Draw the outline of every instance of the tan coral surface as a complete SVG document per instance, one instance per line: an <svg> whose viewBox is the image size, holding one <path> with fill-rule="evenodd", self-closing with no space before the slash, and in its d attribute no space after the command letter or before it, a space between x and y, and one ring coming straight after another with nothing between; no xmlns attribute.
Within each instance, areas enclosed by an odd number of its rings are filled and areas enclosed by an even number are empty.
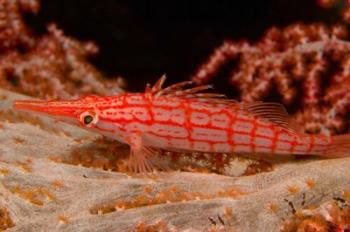
<svg viewBox="0 0 350 232"><path fill-rule="evenodd" d="M19 115L11 110L11 102L16 98L24 98L24 96L0 89L0 230L15 231L228 231L280 231L287 221L296 217L296 212L306 208L317 207L350 190L350 158L322 160L312 159L300 161L290 161L275 166L272 171L248 176L233 177L207 173L194 173L174 171L156 173L147 176L135 175L111 171L108 165L102 163L101 168L86 167L83 159L80 164L74 156L77 150L85 151L88 146L88 151L97 153L105 152L97 142L100 136L44 117L33 118L33 114L23 114ZM114 156L127 154L127 147L121 146L114 149Z"/></svg>

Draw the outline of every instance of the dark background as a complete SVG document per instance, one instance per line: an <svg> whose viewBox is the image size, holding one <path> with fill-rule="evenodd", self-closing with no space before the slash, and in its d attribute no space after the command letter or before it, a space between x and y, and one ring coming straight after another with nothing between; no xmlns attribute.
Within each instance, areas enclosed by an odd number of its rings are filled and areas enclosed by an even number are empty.
<svg viewBox="0 0 350 232"><path fill-rule="evenodd" d="M38 33L45 33L47 23L54 22L68 34L81 40L93 40L100 46L100 54L91 60L101 71L108 75L121 75L126 78L129 91L142 91L147 82L153 82L165 72L168 76L168 84L183 80L187 80L214 49L226 39L240 40L245 39L252 41L257 40L270 26L285 26L295 22L323 22L332 23L340 19L336 9L325 10L317 6L316 0L246 0L196 1L176 0L154 1L140 0L136 1L96 0L42 0L41 9L38 15L28 15L26 19L29 25ZM235 91L227 84L224 74L217 78L214 84L218 91L228 93Z"/></svg>

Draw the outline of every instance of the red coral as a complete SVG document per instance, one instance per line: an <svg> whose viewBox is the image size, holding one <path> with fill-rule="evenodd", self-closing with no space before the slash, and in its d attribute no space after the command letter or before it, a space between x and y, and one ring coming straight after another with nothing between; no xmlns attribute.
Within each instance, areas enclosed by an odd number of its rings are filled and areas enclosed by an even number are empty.
<svg viewBox="0 0 350 232"><path fill-rule="evenodd" d="M0 48L1 52L0 59L0 84L3 87L30 95L47 98L65 98L87 94L97 94L112 95L121 92L119 81L106 81L98 70L88 62L88 57L95 55L98 51L97 46L91 42L83 43L75 39L65 36L62 30L58 29L55 24L48 25L48 30L49 34L41 36L36 36L32 34L25 24L21 16L22 9L33 12L38 11L39 1L31 0L14 1L10 0L0 0L0 23Z"/></svg>
<svg viewBox="0 0 350 232"><path fill-rule="evenodd" d="M326 9L335 7L341 10L341 14L343 19L346 23L350 23L350 1L348 0L318 0L317 2L320 7L326 8Z"/></svg>
<svg viewBox="0 0 350 232"><path fill-rule="evenodd" d="M23 22L21 14L24 11L29 11L27 12L37 13L39 9L39 2L36 0L0 0L0 50L17 47L20 44L29 46L34 43L34 39L30 36L30 32Z"/></svg>
<svg viewBox="0 0 350 232"><path fill-rule="evenodd" d="M302 130L310 132L320 132L326 134L342 132L346 124L344 117L348 111L350 97L348 91L350 84L349 74L350 68L350 57L348 53L350 49L350 43L344 39L347 33L345 29L338 25L330 27L320 24L305 25L301 24L295 24L283 29L271 28L261 40L254 44L243 42L238 43L227 41L220 46L199 69L192 78L196 83L201 84L209 82L221 68L225 64L231 61L236 62L236 66L230 78L230 83L240 91L241 101L250 102L262 99L270 94L275 86L284 104L299 104L301 98L301 109L294 114ZM331 86L325 88L322 86Z"/></svg>

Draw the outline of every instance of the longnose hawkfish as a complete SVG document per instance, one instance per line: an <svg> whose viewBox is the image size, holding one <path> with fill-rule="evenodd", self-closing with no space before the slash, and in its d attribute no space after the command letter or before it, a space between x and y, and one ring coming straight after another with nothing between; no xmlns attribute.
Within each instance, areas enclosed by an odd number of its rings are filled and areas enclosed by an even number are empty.
<svg viewBox="0 0 350 232"><path fill-rule="evenodd" d="M193 87L189 87L190 82L181 82L162 89L166 77L162 76L153 87L147 86L144 93L125 93L114 96L88 96L72 100L18 100L13 104L16 109L39 112L54 116L70 124L76 124L128 144L131 148L129 162L129 166L132 171L139 172L151 171L153 167L150 158L153 154L154 149L163 149L171 151L177 151L217 153L238 153L279 155L296 154L328 156L349 155L350 145L350 135L327 136L323 135L311 135L299 133L291 127L290 118L282 104L268 102L242 103L227 99L222 94L200 92L211 87L206 85Z"/></svg>

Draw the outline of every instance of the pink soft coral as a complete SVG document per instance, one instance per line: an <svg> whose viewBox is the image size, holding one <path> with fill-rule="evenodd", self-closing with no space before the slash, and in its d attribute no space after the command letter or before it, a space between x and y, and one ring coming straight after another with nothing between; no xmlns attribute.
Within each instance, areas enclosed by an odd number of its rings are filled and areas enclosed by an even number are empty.
<svg viewBox="0 0 350 232"><path fill-rule="evenodd" d="M39 3L35 0L0 0L0 49L1 53L0 58L0 82L1 86L13 90L34 96L48 98L64 98L87 94L96 94L111 95L121 92L120 85L120 78L114 81L108 81L104 79L102 74L92 65L88 62L88 57L95 55L98 51L97 46L91 42L81 42L73 38L68 37L54 24L48 25L48 35L38 36L32 34L23 21L21 14L22 10L37 12L39 8Z"/></svg>
<svg viewBox="0 0 350 232"><path fill-rule="evenodd" d="M338 25L330 27L320 24L295 24L283 29L271 28L260 41L254 44L246 42L238 42L226 41L219 47L199 69L192 78L196 83L201 84L209 82L221 68L225 64L233 61L236 65L230 76L230 83L240 91L241 100L247 102L260 100L269 95L274 87L282 98L282 102L287 105L294 104L301 104L300 110L294 114L302 131L319 132L326 134L341 132L345 129L346 123L344 116L350 103L348 90L350 85L350 57L348 53L350 49L350 43L344 39L347 33L344 27Z"/></svg>

